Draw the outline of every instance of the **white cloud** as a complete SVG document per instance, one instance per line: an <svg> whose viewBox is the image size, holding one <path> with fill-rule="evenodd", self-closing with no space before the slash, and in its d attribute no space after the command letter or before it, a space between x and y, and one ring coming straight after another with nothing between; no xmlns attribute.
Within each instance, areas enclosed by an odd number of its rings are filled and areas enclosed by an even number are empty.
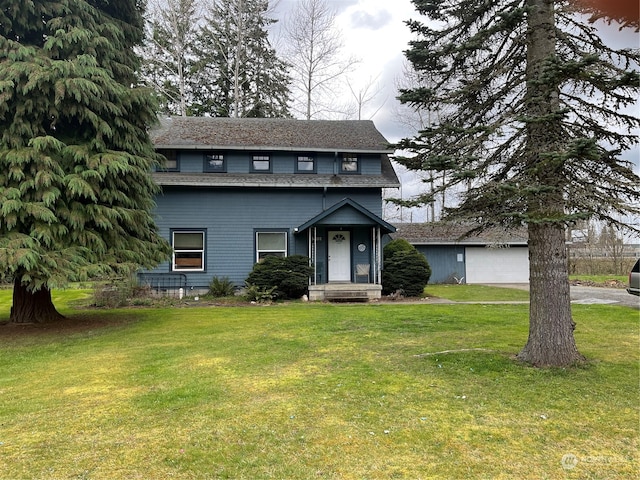
<svg viewBox="0 0 640 480"><path fill-rule="evenodd" d="M391 14L386 10L382 10L378 11L374 14L372 14L362 10L358 10L352 14L350 19L354 28L359 29L366 29L379 30L388 24L391 18Z"/></svg>

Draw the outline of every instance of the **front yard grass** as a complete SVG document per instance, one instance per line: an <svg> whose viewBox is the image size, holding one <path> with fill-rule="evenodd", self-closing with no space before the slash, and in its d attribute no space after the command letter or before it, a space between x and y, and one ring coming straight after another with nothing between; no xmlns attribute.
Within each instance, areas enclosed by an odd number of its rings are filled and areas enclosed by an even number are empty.
<svg viewBox="0 0 640 480"><path fill-rule="evenodd" d="M53 296L69 319L67 329L0 325L0 477L14 479L110 478L247 479L538 478L557 479L635 478L638 474L639 385L638 314L634 309L607 305L573 305L577 344L590 363L570 369L535 369L518 364L512 357L526 343L528 305L367 304L363 305L307 304L237 307L128 309L109 311L72 310L65 291ZM8 319L8 292L0 290L0 321Z"/></svg>
<svg viewBox="0 0 640 480"><path fill-rule="evenodd" d="M525 289L500 287L486 285L466 284L459 285L455 284L429 284L425 289L425 295L428 297L436 297L458 302L473 302L478 301L507 302L520 301L527 302L529 299L529 292Z"/></svg>

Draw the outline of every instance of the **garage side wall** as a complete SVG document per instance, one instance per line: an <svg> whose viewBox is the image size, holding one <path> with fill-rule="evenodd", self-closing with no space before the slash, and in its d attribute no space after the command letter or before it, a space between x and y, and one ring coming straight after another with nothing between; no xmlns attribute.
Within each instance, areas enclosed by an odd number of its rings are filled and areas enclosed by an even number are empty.
<svg viewBox="0 0 640 480"><path fill-rule="evenodd" d="M446 246L424 245L416 245L417 250L425 256L431 268L432 273L429 282L433 284L450 283L456 283L465 276L464 247L457 245ZM463 279L460 283L464 283Z"/></svg>

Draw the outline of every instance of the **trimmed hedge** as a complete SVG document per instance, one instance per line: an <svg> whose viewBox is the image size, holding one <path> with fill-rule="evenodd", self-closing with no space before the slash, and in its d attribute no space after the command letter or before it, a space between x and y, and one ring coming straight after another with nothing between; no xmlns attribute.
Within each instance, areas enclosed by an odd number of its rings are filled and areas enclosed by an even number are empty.
<svg viewBox="0 0 640 480"><path fill-rule="evenodd" d="M407 252L415 251L416 250L414 246L410 244L407 240L403 239L397 239L393 240L386 245L383 250L383 255L385 260L392 257L398 252L404 251Z"/></svg>
<svg viewBox="0 0 640 480"><path fill-rule="evenodd" d="M312 268L309 264L309 258L301 255L295 255L287 257L267 256L260 263L256 263L246 280L247 285L258 287L263 290L267 290L275 287L274 296L281 299L296 299L301 297L306 294L308 289L309 279L313 272Z"/></svg>
<svg viewBox="0 0 640 480"><path fill-rule="evenodd" d="M430 265L424 256L405 240L400 239L390 242L383 250L384 258L382 277L383 294L387 295L395 293L399 291L405 296L410 297L418 297L422 295L431 275Z"/></svg>

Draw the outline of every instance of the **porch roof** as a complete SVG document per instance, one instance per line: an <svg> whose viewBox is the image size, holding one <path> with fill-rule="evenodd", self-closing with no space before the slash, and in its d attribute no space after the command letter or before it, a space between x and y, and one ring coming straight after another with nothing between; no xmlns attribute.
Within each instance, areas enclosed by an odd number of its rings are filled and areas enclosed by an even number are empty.
<svg viewBox="0 0 640 480"><path fill-rule="evenodd" d="M372 226L377 225L386 233L392 233L396 231L396 228L358 203L349 198L345 198L301 225L295 230L298 232L302 232L313 226L324 222L341 209L345 208L354 210L367 218Z"/></svg>
<svg viewBox="0 0 640 480"><path fill-rule="evenodd" d="M152 176L155 182L161 186L217 187L245 187L324 188L400 188L400 182L387 155L381 155L381 175L375 175L370 174L356 175L308 174L269 174L247 173L194 173L172 172L153 172Z"/></svg>

